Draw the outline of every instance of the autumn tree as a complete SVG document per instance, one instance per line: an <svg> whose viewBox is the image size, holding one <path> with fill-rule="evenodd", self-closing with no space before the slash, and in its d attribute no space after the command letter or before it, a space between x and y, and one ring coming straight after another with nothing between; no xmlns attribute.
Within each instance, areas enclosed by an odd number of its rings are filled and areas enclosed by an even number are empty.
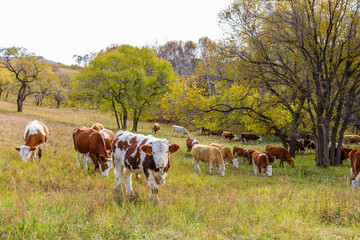
<svg viewBox="0 0 360 240"><path fill-rule="evenodd" d="M283 85L286 89L297 89L298 99L305 99L307 111L311 119L312 131L316 139L316 165L325 167L339 164L340 150L335 158L334 154L335 142L341 144L343 135L348 125L351 116L354 99L359 93L359 65L360 61L359 16L359 0L337 0L333 1L325 0L303 1L248 1L240 0L234 2L225 10L220 15L221 22L230 29L230 41L233 47L228 51L240 59L252 65L260 74L260 79L265 86L268 84ZM328 143L331 139L332 144L329 155Z"/></svg>
<svg viewBox="0 0 360 240"><path fill-rule="evenodd" d="M171 82L174 78L174 73L171 66L167 61L159 59L156 55L154 51L147 47L138 48L127 45L122 45L109 48L99 53L94 60L90 61L89 65L85 67L79 76L77 76L75 83L76 89L80 89L79 94L86 92L86 97L99 104L103 110L110 110L114 113L119 129L121 124L121 128L126 129L128 116L131 116L133 121L133 131L137 131L138 123L141 117L149 113L149 108L153 106L158 101L159 97L167 91L167 83Z"/></svg>

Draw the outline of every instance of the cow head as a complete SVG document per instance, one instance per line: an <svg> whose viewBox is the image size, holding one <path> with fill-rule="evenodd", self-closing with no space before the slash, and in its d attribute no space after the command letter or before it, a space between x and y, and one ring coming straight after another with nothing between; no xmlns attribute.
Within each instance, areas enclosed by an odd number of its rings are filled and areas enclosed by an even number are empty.
<svg viewBox="0 0 360 240"><path fill-rule="evenodd" d="M100 171L103 176L108 176L109 172L112 167L112 158L106 158L102 155L100 155L98 159L99 159L99 165Z"/></svg>
<svg viewBox="0 0 360 240"><path fill-rule="evenodd" d="M270 165L268 165L267 168L266 172L265 172L268 176L272 176L272 166Z"/></svg>
<svg viewBox="0 0 360 240"><path fill-rule="evenodd" d="M233 166L238 169L239 168L238 165L238 159L233 159L232 162Z"/></svg>
<svg viewBox="0 0 360 240"><path fill-rule="evenodd" d="M260 135L259 140L261 143L262 141L262 137Z"/></svg>
<svg viewBox="0 0 360 240"><path fill-rule="evenodd" d="M356 177L351 180L351 187L352 189L359 188L360 172ZM352 168L350 171L352 175Z"/></svg>
<svg viewBox="0 0 360 240"><path fill-rule="evenodd" d="M294 167L294 160L291 158L289 162L289 165L292 167Z"/></svg>
<svg viewBox="0 0 360 240"><path fill-rule="evenodd" d="M180 150L180 146L176 143L169 145L170 142L166 140L157 140L155 141L150 143L151 145L146 144L141 146L140 145L140 150L144 152L147 155L152 156L156 166L156 168L159 168L162 172L164 169L168 164L169 160L169 156L175 153Z"/></svg>
<svg viewBox="0 0 360 240"><path fill-rule="evenodd" d="M24 145L22 146L14 148L18 151L19 151L23 161L27 162L32 156L34 153L35 155L36 147L31 147Z"/></svg>
<svg viewBox="0 0 360 240"><path fill-rule="evenodd" d="M219 166L218 168L218 172L221 176L225 176L225 171L226 167L224 166Z"/></svg>

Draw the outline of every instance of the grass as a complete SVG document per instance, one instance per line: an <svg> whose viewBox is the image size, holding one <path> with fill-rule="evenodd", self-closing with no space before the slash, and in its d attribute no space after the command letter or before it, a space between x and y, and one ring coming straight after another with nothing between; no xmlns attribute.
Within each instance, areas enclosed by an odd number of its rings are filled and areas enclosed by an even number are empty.
<svg viewBox="0 0 360 240"><path fill-rule="evenodd" d="M116 125L112 116L99 114L94 110L41 108L25 104L23 113L16 113L16 105L12 102L0 101L0 239L212 239L360 239L360 195L359 190L352 191L349 186L349 162L344 162L344 167L319 168L315 166L314 153L299 155L295 158L296 168L273 166L273 177L254 176L252 165L239 164L240 169L236 170L231 166L227 169L225 177L215 174L210 175L208 165L201 163L202 174L193 172L191 155L186 153L185 138L180 136L171 137L171 126L162 124L157 136L180 144L183 148L171 158L172 165L165 184L160 187L158 205L148 201L149 191L145 177L133 180L133 187L137 197L120 201L117 196L113 170L106 179L100 173L77 168L76 159L71 137L73 128L79 125L91 126L94 122L100 122L110 129L116 131ZM20 156L14 147L24 144L22 137L26 122L35 119L45 122L50 131L49 141L45 144L42 161L25 163L21 161ZM242 145L238 142L229 142L222 139L200 136L198 132L190 132L203 144L213 141L221 143L230 147L236 145L248 148L263 150L267 144L281 145L270 137L265 138L263 143ZM139 125L139 133L150 134L152 123L142 121Z"/></svg>

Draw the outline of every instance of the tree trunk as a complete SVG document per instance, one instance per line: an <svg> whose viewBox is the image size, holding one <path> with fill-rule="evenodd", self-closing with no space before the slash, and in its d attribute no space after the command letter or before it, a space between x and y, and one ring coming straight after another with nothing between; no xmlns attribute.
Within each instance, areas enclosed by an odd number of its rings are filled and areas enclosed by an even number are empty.
<svg viewBox="0 0 360 240"><path fill-rule="evenodd" d="M295 158L296 144L296 140L295 136L291 136L290 149L290 151L289 152L291 157Z"/></svg>
<svg viewBox="0 0 360 240"><path fill-rule="evenodd" d="M128 117L127 112L124 108L123 116L122 125L122 129L127 129L127 119Z"/></svg>
<svg viewBox="0 0 360 240"><path fill-rule="evenodd" d="M6 99L8 99L9 91L7 91L6 95Z"/></svg>
<svg viewBox="0 0 360 240"><path fill-rule="evenodd" d="M137 132L138 120L140 120L136 117L134 117L133 122L133 126L132 130L133 132Z"/></svg>
<svg viewBox="0 0 360 240"><path fill-rule="evenodd" d="M21 85L21 86L18 92L17 101L17 112L22 112L23 107L24 95L26 87L25 85Z"/></svg>
<svg viewBox="0 0 360 240"><path fill-rule="evenodd" d="M328 132L325 125L323 124L318 124L317 127L317 140L316 147L316 162L317 166L321 166L325 168L327 168L329 165L329 157L328 138Z"/></svg>

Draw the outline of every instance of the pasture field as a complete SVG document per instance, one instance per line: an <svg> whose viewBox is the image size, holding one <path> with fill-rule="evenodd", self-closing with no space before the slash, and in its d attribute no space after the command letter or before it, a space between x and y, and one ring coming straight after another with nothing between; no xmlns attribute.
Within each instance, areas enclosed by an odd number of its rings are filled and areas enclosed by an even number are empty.
<svg viewBox="0 0 360 240"><path fill-rule="evenodd" d="M92 170L78 169L72 141L72 130L79 125L91 126L94 122L100 122L107 128L116 132L116 124L112 116L100 114L93 110L73 109L57 109L24 105L24 113L16 113L16 105L12 102L0 101L0 238L5 239L360 239L360 190L352 191L349 185L349 164L346 160L343 167L319 168L315 166L314 153L299 155L295 158L295 168L290 168L286 162L284 168L280 168L277 162L273 167L273 177L254 176L253 166L240 162L238 171L231 166L226 170L225 178L215 174L210 175L208 165L201 163L202 174L195 173L192 164L192 156L186 153L185 137L171 135L171 125L162 124L157 136L180 144L183 148L172 157L170 170L165 184L160 187L158 205L148 201L149 189L144 175L139 179L133 179L133 187L136 194L134 198L125 197L121 202L116 193L116 186L113 170L107 178ZM26 123L34 119L44 122L50 130L50 137L45 145L41 162L22 162L20 156L14 147L23 145L23 133ZM266 136L261 144L241 144L237 142L230 143L222 139L203 136L192 130L190 134L204 144L214 141L231 147L236 145L254 149L264 150L267 144L281 145L278 141ZM152 123L142 121L139 125L139 133L150 134Z"/></svg>

